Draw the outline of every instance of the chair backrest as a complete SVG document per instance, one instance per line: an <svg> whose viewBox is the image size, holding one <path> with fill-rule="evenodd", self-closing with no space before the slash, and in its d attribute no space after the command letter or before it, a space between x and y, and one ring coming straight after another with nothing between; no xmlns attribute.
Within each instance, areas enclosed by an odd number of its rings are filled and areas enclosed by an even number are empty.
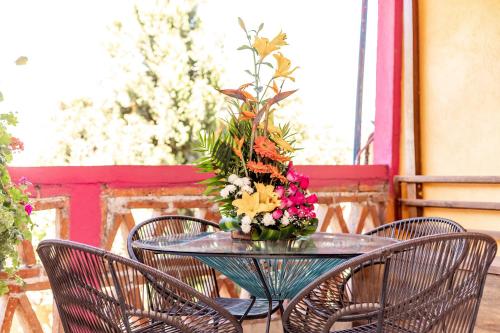
<svg viewBox="0 0 500 333"><path fill-rule="evenodd" d="M100 249L68 241L56 240L49 240L40 242L37 250L47 273L61 320L66 333L79 332L130 332L134 331L149 332L242 332L241 326L237 322L227 311L212 300L180 281L152 268L132 260L115 255Z"/></svg>
<svg viewBox="0 0 500 333"><path fill-rule="evenodd" d="M449 219L438 217L418 217L414 218L404 219L389 223L376 228L365 233L365 235L374 235L376 236L393 238L401 240L406 240L426 236L445 233L466 232L466 230L459 224Z"/></svg>
<svg viewBox="0 0 500 333"><path fill-rule="evenodd" d="M476 318L488 269L496 253L497 247L495 240L488 236L474 233L452 233L421 237L389 246L355 258L339 266L314 282L292 300L286 310L283 317L284 326L287 332L329 332L334 323L348 318L351 322L361 318L369 318L373 323L365 325L366 331L381 332L411 332L415 333L432 332L472 332ZM352 271L357 271L353 279Z"/></svg>
<svg viewBox="0 0 500 333"><path fill-rule="evenodd" d="M155 268L186 283L205 295L211 297L219 297L219 290L215 270L207 265L192 257L186 256L179 256L162 253L158 253L133 247L132 243L137 240L144 240L156 237L166 236L178 234L185 234L189 236L195 236L205 232L214 232L220 230L218 225L212 222L202 219L186 216L159 216L145 221L135 226L131 231L127 240L127 245L129 256L133 259Z"/></svg>

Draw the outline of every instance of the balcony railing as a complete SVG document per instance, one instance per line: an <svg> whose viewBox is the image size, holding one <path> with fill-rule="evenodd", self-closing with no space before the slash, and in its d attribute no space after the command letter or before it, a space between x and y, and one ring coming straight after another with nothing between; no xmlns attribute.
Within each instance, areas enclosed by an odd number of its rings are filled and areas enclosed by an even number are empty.
<svg viewBox="0 0 500 333"><path fill-rule="evenodd" d="M205 179L206 175L198 173L192 166L105 166L101 167L48 167L10 168L12 180L25 176L34 184L30 189L33 199L35 211L54 210L53 219L47 223L53 228L55 237L72 240L119 251L124 249L123 242L131 228L137 223L134 211L138 209L150 209L149 214L190 214L216 221L220 218L217 207L202 193L204 188L196 183ZM321 231L358 232L383 223L388 199L388 172L385 166L298 166L298 170L311 177L310 186L311 191L317 193L319 198L318 213ZM10 285L10 293L3 297L0 307L0 332L15 332L13 324L14 313L18 313L18 326L25 328L25 332L62 332L55 310L52 315L45 304L43 316L28 294L49 290L49 284L42 268L37 261L31 242L23 242L20 251L24 264L19 274L26 282L24 286ZM224 279L221 292L235 296L233 285Z"/></svg>

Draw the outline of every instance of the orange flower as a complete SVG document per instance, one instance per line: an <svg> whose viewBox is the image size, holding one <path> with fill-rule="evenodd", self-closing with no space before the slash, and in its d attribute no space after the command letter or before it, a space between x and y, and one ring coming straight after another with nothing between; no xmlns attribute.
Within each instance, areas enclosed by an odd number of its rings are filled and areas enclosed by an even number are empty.
<svg viewBox="0 0 500 333"><path fill-rule="evenodd" d="M235 154L241 159L243 158L242 153L242 147L244 142L244 138L238 139L235 135L234 139L235 147L232 148Z"/></svg>
<svg viewBox="0 0 500 333"><path fill-rule="evenodd" d="M241 92L246 99L247 100L254 101L252 102L257 102L256 98L252 95L244 90L241 90Z"/></svg>
<svg viewBox="0 0 500 333"><path fill-rule="evenodd" d="M279 93L279 90L277 86L275 81L273 79L273 84L272 88L276 95L277 94Z"/></svg>
<svg viewBox="0 0 500 333"><path fill-rule="evenodd" d="M255 173L270 173L269 165L264 164L261 162L259 162L249 161L247 164L248 169Z"/></svg>
<svg viewBox="0 0 500 333"><path fill-rule="evenodd" d="M290 157L288 157L278 154L280 153L276 153L271 157L270 158L275 161L282 162L282 163L290 160Z"/></svg>
<svg viewBox="0 0 500 333"><path fill-rule="evenodd" d="M255 118L256 116L256 114L252 107L252 106L247 103L243 103L240 107L240 120L250 120Z"/></svg>
<svg viewBox="0 0 500 333"><path fill-rule="evenodd" d="M263 136L260 136L255 139L254 148L255 152L261 156L271 158L278 153L276 151L276 146L272 141L267 138Z"/></svg>
<svg viewBox="0 0 500 333"><path fill-rule="evenodd" d="M269 166L269 170L271 173L271 178L277 179L281 181L282 183L286 183L288 182L286 178L281 174L276 166L270 165Z"/></svg>
<svg viewBox="0 0 500 333"><path fill-rule="evenodd" d="M261 156L266 157L275 161L281 162L285 162L290 160L290 158L279 154L276 149L276 145L272 141L267 138L263 136L260 136L255 139L254 148L255 152Z"/></svg>

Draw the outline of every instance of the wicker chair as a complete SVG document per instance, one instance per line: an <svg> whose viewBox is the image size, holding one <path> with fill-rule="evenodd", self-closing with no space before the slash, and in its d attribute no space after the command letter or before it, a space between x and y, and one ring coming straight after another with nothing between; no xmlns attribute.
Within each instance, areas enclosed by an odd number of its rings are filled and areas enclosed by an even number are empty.
<svg viewBox="0 0 500 333"><path fill-rule="evenodd" d="M393 238L401 240L406 240L430 235L446 233L463 232L467 231L460 225L452 220L438 217L418 217L416 218L409 218L400 220L380 226L365 233L365 235L370 235Z"/></svg>
<svg viewBox="0 0 500 333"><path fill-rule="evenodd" d="M65 333L78 332L154 332L172 333L177 332L219 332L232 333L243 332L239 323L222 307L209 298L180 281L150 267L132 260L115 255L100 249L68 241L50 240L40 242L37 250L48 275Z"/></svg>
<svg viewBox="0 0 500 333"><path fill-rule="evenodd" d="M144 221L133 228L128 237L127 243L129 256L133 259L173 276L186 283L205 295L214 299L216 303L224 307L241 322L247 319L265 318L269 310L269 304L268 300L255 299L252 295L251 299L228 298L220 297L216 273L214 269L194 258L186 256L180 256L157 253L132 247L132 241L182 233L189 234L194 237L201 233L219 231L219 226L213 222L188 216L161 216ZM280 308L280 304L275 301L272 308L273 313Z"/></svg>
<svg viewBox="0 0 500 333"><path fill-rule="evenodd" d="M352 259L340 265L311 284L291 301L284 313L283 320L285 332L291 333L308 332L399 332L403 333L440 332L459 333L473 331L488 269L495 256L497 248L496 242L490 236L474 233L450 233L417 238L392 245ZM350 329L331 331L334 324L348 317L352 321L367 317L371 318L368 322ZM380 278L372 280L374 269ZM351 271L359 272L352 279Z"/></svg>

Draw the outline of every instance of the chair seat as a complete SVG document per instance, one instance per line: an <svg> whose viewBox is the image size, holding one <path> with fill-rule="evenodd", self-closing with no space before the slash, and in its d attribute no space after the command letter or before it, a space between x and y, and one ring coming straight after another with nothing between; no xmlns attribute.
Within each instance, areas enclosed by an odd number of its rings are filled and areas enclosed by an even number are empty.
<svg viewBox="0 0 500 333"><path fill-rule="evenodd" d="M215 302L222 306L238 319L245 313L247 309L250 305L252 301L251 299L225 298L215 298ZM269 302L264 299L256 299L256 300L246 318L251 319L265 318L267 316L269 308ZM273 301L272 308L272 314L279 308L279 301Z"/></svg>
<svg viewBox="0 0 500 333"><path fill-rule="evenodd" d="M372 324L367 324L355 327L348 329L333 331L330 333L376 333L377 331L377 324L375 323L370 323ZM396 325L391 325L386 323L382 331L386 333L413 333L413 331L403 328L400 327Z"/></svg>

